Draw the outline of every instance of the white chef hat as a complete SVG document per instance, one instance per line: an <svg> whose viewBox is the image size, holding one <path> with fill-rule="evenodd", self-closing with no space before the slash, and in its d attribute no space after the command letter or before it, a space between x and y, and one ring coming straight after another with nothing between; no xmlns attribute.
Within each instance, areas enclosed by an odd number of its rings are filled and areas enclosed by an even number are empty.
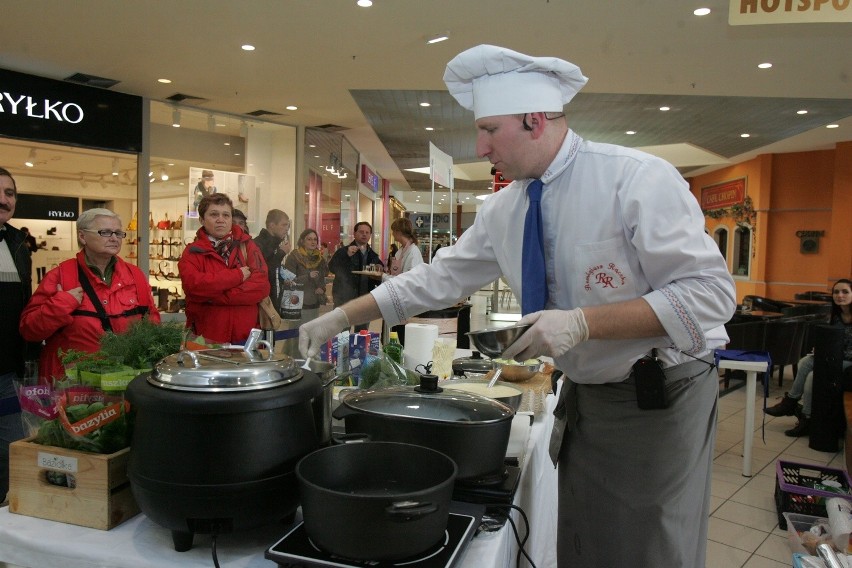
<svg viewBox="0 0 852 568"><path fill-rule="evenodd" d="M484 44L465 50L448 63L443 78L451 95L466 109L473 110L476 119L483 117L534 112L560 112L563 108L586 83L587 79L575 64L553 57L532 57L506 48Z"/></svg>

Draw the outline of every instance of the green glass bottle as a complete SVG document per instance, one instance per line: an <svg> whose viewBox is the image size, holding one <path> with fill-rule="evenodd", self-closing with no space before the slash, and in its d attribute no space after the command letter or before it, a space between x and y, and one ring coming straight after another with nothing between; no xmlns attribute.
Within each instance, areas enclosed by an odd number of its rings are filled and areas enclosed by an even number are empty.
<svg viewBox="0 0 852 568"><path fill-rule="evenodd" d="M397 332L390 332L389 336L389 340L387 344L383 346L384 353L391 359L399 364L403 364L403 347L399 341L398 334Z"/></svg>

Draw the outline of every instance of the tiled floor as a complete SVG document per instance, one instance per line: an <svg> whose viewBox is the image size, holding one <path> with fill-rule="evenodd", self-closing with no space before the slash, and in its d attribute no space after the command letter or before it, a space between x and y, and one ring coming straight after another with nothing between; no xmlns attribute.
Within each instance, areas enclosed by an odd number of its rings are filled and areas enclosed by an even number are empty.
<svg viewBox="0 0 852 568"><path fill-rule="evenodd" d="M711 513L708 537L707 568L788 568L792 566L792 554L788 545L786 531L779 530L774 499L775 477L775 464L779 458L788 461L826 465L838 469L845 469L843 449L836 453L819 452L809 448L807 436L797 439L786 437L783 432L796 424L794 417L767 418L765 425L765 439L761 432L763 402L760 387L756 403L753 451L753 477L742 477L742 458L745 403L745 389L741 388L721 397L719 403L719 419L716 440L711 495ZM472 298L471 330L511 324L489 320L485 313L488 295L481 293ZM768 404L772 405L792 383L792 370L787 366L783 386L777 387L777 375L771 382ZM517 305L513 300L508 308L502 303L500 312L517 312Z"/></svg>

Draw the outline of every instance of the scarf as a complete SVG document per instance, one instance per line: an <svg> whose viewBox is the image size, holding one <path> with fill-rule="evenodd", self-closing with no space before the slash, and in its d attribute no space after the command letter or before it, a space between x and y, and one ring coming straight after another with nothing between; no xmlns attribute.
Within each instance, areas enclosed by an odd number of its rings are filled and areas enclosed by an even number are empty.
<svg viewBox="0 0 852 568"><path fill-rule="evenodd" d="M233 233L230 232L222 238L218 240L208 234L213 247L227 265L231 251L233 248Z"/></svg>
<svg viewBox="0 0 852 568"><path fill-rule="evenodd" d="M298 263L310 270L317 268L321 263L323 259L321 251L318 249L312 250L308 250L304 247L298 247L296 250L296 255L295 257Z"/></svg>

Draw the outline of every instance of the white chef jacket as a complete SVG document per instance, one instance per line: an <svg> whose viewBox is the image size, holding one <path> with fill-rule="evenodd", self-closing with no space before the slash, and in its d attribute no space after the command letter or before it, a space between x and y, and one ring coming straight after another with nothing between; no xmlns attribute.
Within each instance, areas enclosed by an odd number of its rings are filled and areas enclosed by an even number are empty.
<svg viewBox="0 0 852 568"><path fill-rule="evenodd" d="M570 130L558 154L541 179L544 183L541 202L548 297L546 309L565 309L611 303L644 297L666 330L667 336L624 340L587 340L554 361L574 381L582 384L624 381L633 363L656 347L664 366L685 362L702 355L728 342L724 327L736 308L735 286L716 244L704 231L704 217L687 184L673 166L659 158L629 148L585 141ZM519 299L522 295L521 266L524 218L529 201L525 189L532 180L517 180L484 201L472 227L463 233L454 246L440 248L431 265L420 265L371 291L388 325L392 326L423 311L449 306L503 275Z"/></svg>

